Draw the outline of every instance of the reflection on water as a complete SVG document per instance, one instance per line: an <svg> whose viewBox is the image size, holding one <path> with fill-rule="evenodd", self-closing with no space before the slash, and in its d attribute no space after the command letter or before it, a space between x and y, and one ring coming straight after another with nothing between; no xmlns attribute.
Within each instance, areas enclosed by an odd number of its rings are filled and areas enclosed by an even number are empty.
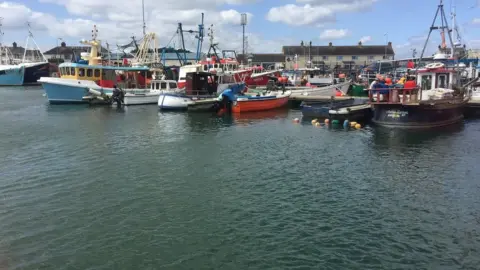
<svg viewBox="0 0 480 270"><path fill-rule="evenodd" d="M220 116L210 113L160 112L156 105L127 107L49 106L39 91L4 91L0 90L0 173L0 269L8 263L8 269L375 269L478 269L480 240L478 230L480 206L480 185L478 159L480 148L480 121L471 121L444 129L423 131L390 130L371 126L349 132L338 129L316 128L309 123L295 124L290 120L302 117L299 111L283 110Z"/></svg>
<svg viewBox="0 0 480 270"><path fill-rule="evenodd" d="M397 147L412 146L420 144L432 144L438 138L442 138L448 140L448 138L453 138L464 130L464 123L461 122L456 124L447 126L428 129L410 130L406 129L388 128L379 126L375 126L372 133L372 139L375 144L379 146Z"/></svg>

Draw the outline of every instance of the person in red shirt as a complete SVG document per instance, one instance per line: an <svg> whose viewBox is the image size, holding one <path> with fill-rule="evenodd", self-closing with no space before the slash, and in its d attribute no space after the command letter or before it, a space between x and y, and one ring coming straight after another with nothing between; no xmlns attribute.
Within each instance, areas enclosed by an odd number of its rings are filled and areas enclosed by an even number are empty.
<svg viewBox="0 0 480 270"><path fill-rule="evenodd" d="M404 84L404 88L409 89L409 88L413 88L417 87L416 80L415 82L415 77L411 76L409 76L408 75L407 80Z"/></svg>

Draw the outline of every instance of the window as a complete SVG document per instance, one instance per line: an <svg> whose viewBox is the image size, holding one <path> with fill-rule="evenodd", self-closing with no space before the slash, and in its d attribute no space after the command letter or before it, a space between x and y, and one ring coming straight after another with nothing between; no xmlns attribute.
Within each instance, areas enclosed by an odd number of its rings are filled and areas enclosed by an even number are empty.
<svg viewBox="0 0 480 270"><path fill-rule="evenodd" d="M432 87L432 75L423 75L421 81L421 89L424 90L430 90Z"/></svg>
<svg viewBox="0 0 480 270"><path fill-rule="evenodd" d="M322 60L328 60L328 56L322 56Z"/></svg>
<svg viewBox="0 0 480 270"><path fill-rule="evenodd" d="M70 74L71 76L75 76L75 68L71 67L70 70Z"/></svg>
<svg viewBox="0 0 480 270"><path fill-rule="evenodd" d="M87 77L92 77L93 75L93 70L92 69L88 69L86 70L87 72L86 71Z"/></svg>
<svg viewBox="0 0 480 270"><path fill-rule="evenodd" d="M439 74L438 73L436 82L437 86L435 87L440 88L447 88L448 86L448 75L446 74Z"/></svg>
<svg viewBox="0 0 480 270"><path fill-rule="evenodd" d="M358 56L352 56L352 60L358 60Z"/></svg>
<svg viewBox="0 0 480 270"><path fill-rule="evenodd" d="M85 75L85 69L83 68L78 69L79 73L78 74L79 77L84 77Z"/></svg>
<svg viewBox="0 0 480 270"><path fill-rule="evenodd" d="M160 89L160 83L157 82L155 85L155 89L158 89L156 90Z"/></svg>
<svg viewBox="0 0 480 270"><path fill-rule="evenodd" d="M169 82L169 87L170 89L174 89L177 88L177 84L174 82Z"/></svg>
<svg viewBox="0 0 480 270"><path fill-rule="evenodd" d="M167 83L165 82L161 82L161 88L159 89L166 89L167 87Z"/></svg>
<svg viewBox="0 0 480 270"><path fill-rule="evenodd" d="M218 64L214 64L214 68L216 69L220 67L219 66Z"/></svg>
<svg viewBox="0 0 480 270"><path fill-rule="evenodd" d="M343 60L343 56L337 56L337 60Z"/></svg>
<svg viewBox="0 0 480 270"><path fill-rule="evenodd" d="M99 69L95 69L94 72L94 76L96 77L100 77L100 70Z"/></svg>
<svg viewBox="0 0 480 270"><path fill-rule="evenodd" d="M65 75L66 75L70 76L71 74L71 69L69 68L65 68L64 72L63 70L64 74Z"/></svg>
<svg viewBox="0 0 480 270"><path fill-rule="evenodd" d="M208 71L208 69L207 65L203 65L203 69L204 71Z"/></svg>

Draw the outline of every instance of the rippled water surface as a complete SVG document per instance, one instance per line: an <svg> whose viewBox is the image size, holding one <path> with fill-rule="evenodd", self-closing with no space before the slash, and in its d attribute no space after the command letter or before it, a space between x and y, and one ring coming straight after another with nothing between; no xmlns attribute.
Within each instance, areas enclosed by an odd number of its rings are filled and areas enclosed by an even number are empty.
<svg viewBox="0 0 480 270"><path fill-rule="evenodd" d="M0 269L362 269L480 269L480 120L471 120L443 131L405 132L371 128L349 131L313 127L310 123L293 124L291 119L302 115L297 110L281 111L231 118L220 118L208 114L160 113L155 106L142 106L123 109L81 106L49 106L39 89L4 89L0 90L0 258Z"/></svg>

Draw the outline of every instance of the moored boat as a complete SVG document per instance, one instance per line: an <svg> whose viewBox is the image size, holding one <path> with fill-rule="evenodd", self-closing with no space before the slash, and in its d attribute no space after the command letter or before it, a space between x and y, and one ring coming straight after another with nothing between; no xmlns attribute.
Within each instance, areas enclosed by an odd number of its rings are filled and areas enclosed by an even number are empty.
<svg viewBox="0 0 480 270"><path fill-rule="evenodd" d="M220 95L219 100L221 104L220 107L232 112L233 113L249 112L270 110L280 108L288 104L288 100L291 94L291 91L269 91L265 93L253 95L245 94L228 89L226 90Z"/></svg>
<svg viewBox="0 0 480 270"><path fill-rule="evenodd" d="M235 82L235 77L232 75L223 75L219 76L215 74L207 72L190 72L185 75L185 86L184 91L174 93L164 92L159 95L158 102L159 109L164 110L187 110L189 106L200 100L216 98L220 94L227 89L232 89L235 91L241 91L246 88L244 83Z"/></svg>
<svg viewBox="0 0 480 270"><path fill-rule="evenodd" d="M160 94L176 94L179 90L177 87L177 82L172 80L152 80L150 89L145 89L131 90L126 92L124 96L124 105L136 105L153 104L157 104Z"/></svg>
<svg viewBox="0 0 480 270"><path fill-rule="evenodd" d="M23 66L17 65L0 65L0 86L19 86L23 85L25 68Z"/></svg>
<svg viewBox="0 0 480 270"><path fill-rule="evenodd" d="M113 66L102 66L102 59L99 55L101 50L101 41L96 39L98 34L95 25L91 41L82 41L81 43L91 46L90 53L82 53L82 59L76 62L68 63L62 63L59 67L60 77L41 77L39 81L42 85L50 104L79 103L87 103L96 99L105 100L105 96L111 96L115 85L127 92L141 91L145 92L149 91L148 84L150 67L144 66L125 67ZM156 103L157 98L154 98L153 104Z"/></svg>
<svg viewBox="0 0 480 270"><path fill-rule="evenodd" d="M330 101L320 101L322 102L314 101L303 101L300 107L303 117L308 118L325 118L355 120L361 120L358 118L362 118L367 119L369 116L370 105L366 103L368 103L368 99L351 98L346 100L337 100L333 99Z"/></svg>
<svg viewBox="0 0 480 270"><path fill-rule="evenodd" d="M457 65L447 66L448 61L442 62L442 58L446 60L455 59L455 45L451 42L451 48L447 48L445 40L445 35L450 35L448 25L444 27L435 27L435 19L440 15L443 24L446 20L442 2L440 0L430 32L436 29L441 29L442 42L439 53L434 56L435 62L427 65L423 68L417 68L416 75L408 76L403 88L395 86L390 89L383 84L377 84L375 89L369 89L369 100L374 112L372 121L376 124L389 127L414 128L426 128L442 126L453 124L462 120L464 116L464 110L469 100L470 96L466 94L466 87L469 83L464 83L461 78L461 73L465 70ZM450 59L444 57L448 54L450 55ZM428 37L424 47L428 44ZM451 35L449 38L452 41Z"/></svg>

